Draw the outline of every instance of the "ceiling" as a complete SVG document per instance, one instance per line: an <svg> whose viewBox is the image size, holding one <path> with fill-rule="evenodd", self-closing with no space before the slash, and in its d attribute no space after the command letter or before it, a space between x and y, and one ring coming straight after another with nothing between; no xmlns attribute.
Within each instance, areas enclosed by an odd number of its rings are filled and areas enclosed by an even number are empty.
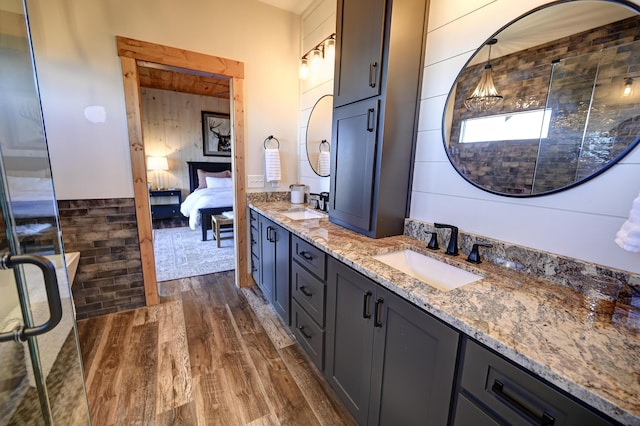
<svg viewBox="0 0 640 426"><path fill-rule="evenodd" d="M213 97L229 99L230 95L230 79L207 73L141 61L138 61L138 70L141 87L145 87Z"/></svg>
<svg viewBox="0 0 640 426"><path fill-rule="evenodd" d="M510 25L499 33L496 37L498 41L496 45L492 46L491 57L496 58L537 46L559 39L637 15L636 12L627 7L605 1L597 2L586 2L571 2L556 4L520 19L514 25ZM485 44L468 65L487 61L488 48Z"/></svg>
<svg viewBox="0 0 640 426"><path fill-rule="evenodd" d="M302 14L306 8L312 4L314 0L257 0L263 3L268 4L275 7L286 10L298 15Z"/></svg>

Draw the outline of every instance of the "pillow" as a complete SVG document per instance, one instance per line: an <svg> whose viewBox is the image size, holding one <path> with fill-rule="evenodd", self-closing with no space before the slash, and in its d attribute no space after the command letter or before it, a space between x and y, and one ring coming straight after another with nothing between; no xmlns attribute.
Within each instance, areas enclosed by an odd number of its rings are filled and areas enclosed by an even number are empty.
<svg viewBox="0 0 640 426"><path fill-rule="evenodd" d="M206 180L207 188L231 188L232 186L232 178L222 178L210 177L206 177Z"/></svg>
<svg viewBox="0 0 640 426"><path fill-rule="evenodd" d="M198 182L198 186L195 190L200 189L207 188L206 177L213 177L222 178L231 177L231 171L227 170L219 172L207 172L201 169L197 169Z"/></svg>

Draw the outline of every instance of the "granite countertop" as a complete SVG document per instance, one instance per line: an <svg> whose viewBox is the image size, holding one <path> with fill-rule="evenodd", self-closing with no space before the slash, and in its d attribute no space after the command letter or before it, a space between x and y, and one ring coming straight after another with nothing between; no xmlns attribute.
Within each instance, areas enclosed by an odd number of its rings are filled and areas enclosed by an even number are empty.
<svg viewBox="0 0 640 426"><path fill-rule="evenodd" d="M435 252L425 249L424 242L405 236L372 239L329 222L328 218L293 221L280 213L305 208L278 200L278 202L250 202L249 206L281 225L286 229L459 330L586 403L624 424L640 425L640 315L621 306L617 307L612 318L594 317L581 305L581 294L569 288L504 267L484 262L478 266L464 261L466 256L452 257L444 255L444 249ZM481 280L447 292L442 292L376 260L370 256L408 248L483 276Z"/></svg>

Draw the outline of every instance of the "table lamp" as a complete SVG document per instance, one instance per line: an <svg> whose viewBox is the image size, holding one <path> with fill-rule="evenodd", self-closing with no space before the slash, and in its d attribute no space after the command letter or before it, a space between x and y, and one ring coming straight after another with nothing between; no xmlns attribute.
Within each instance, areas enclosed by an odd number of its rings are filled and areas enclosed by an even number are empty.
<svg viewBox="0 0 640 426"><path fill-rule="evenodd" d="M159 171L167 171L169 170L167 157L147 157L147 170L151 171L155 171L156 189L159 190L163 189L160 184L158 175Z"/></svg>

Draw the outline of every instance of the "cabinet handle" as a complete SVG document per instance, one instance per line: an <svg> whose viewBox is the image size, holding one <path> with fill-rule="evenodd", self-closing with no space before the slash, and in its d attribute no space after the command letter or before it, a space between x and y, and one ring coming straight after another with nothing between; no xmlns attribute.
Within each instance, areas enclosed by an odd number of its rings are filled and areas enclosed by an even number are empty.
<svg viewBox="0 0 640 426"><path fill-rule="evenodd" d="M268 226L266 232L266 237L268 241L273 243L276 241L275 234L275 228ZM273 235L272 233L273 231Z"/></svg>
<svg viewBox="0 0 640 426"><path fill-rule="evenodd" d="M272 227L271 230L272 233L271 242L275 243L277 240L277 233L276 228Z"/></svg>
<svg viewBox="0 0 640 426"><path fill-rule="evenodd" d="M516 395L505 389L503 383L496 379L491 389L496 394L537 424L543 426L550 426L554 424L555 418L544 411L540 414L536 412L535 408L529 407L527 403L519 400Z"/></svg>
<svg viewBox="0 0 640 426"><path fill-rule="evenodd" d="M298 328L303 336L308 339L311 339L312 337L312 335L307 333L304 325L300 326Z"/></svg>
<svg viewBox="0 0 640 426"><path fill-rule="evenodd" d="M313 256L307 252L306 251L302 251L299 253L305 260L309 261L313 260Z"/></svg>
<svg viewBox="0 0 640 426"><path fill-rule="evenodd" d="M379 297L376 301L375 306L375 310L374 327L382 327L383 324L381 319L382 315L382 304L384 303L384 299Z"/></svg>
<svg viewBox="0 0 640 426"><path fill-rule="evenodd" d="M375 109L373 108L369 108L367 112L367 129L365 129L369 132L373 132L374 128L375 118L374 112L375 114Z"/></svg>
<svg viewBox="0 0 640 426"><path fill-rule="evenodd" d="M371 88L375 88L376 86L377 74L376 69L377 71L377 65L378 65L376 61L372 61L370 64L369 77L369 85Z"/></svg>
<svg viewBox="0 0 640 426"><path fill-rule="evenodd" d="M308 291L306 286L300 286L299 288L300 290L305 296L310 297L314 294L313 293Z"/></svg>
<svg viewBox="0 0 640 426"><path fill-rule="evenodd" d="M371 291L367 291L364 295L363 306L363 318L367 319L371 318L371 315L369 309L369 304L372 293Z"/></svg>

